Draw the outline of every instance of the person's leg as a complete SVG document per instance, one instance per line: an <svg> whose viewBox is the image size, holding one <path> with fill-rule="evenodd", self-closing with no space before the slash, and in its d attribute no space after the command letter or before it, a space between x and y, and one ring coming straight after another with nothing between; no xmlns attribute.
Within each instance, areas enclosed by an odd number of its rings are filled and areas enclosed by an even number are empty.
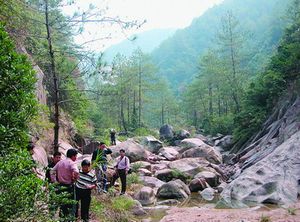
<svg viewBox="0 0 300 222"><path fill-rule="evenodd" d="M106 192L107 190L107 178L106 174L107 168L106 164L102 164L102 168L103 172L102 177L103 187L103 191Z"/></svg>
<svg viewBox="0 0 300 222"><path fill-rule="evenodd" d="M121 181L122 186L121 193L121 194L125 194L126 190L126 173L125 169L123 170L119 170L119 174Z"/></svg>
<svg viewBox="0 0 300 222"><path fill-rule="evenodd" d="M88 190L84 190L84 196L81 200L81 219L84 221L88 221L89 219L89 211L91 200L91 190L87 189Z"/></svg>
<svg viewBox="0 0 300 222"><path fill-rule="evenodd" d="M74 203L64 203L61 207L61 216L64 220L62 221L73 221L75 216L75 207ZM62 192L66 194L67 195L66 198L70 201L76 200L75 197L75 192L74 187L73 185L67 186L63 186L65 185L61 186L62 190Z"/></svg>
<svg viewBox="0 0 300 222"><path fill-rule="evenodd" d="M76 199L77 203L76 204L76 208L75 217L78 218L79 216L79 212L78 214L79 208L79 202L81 198L80 191L80 189L76 187L75 191L76 193Z"/></svg>
<svg viewBox="0 0 300 222"><path fill-rule="evenodd" d="M119 174L117 173L118 171L115 173L114 174L112 180L110 185L112 186L110 187L113 187L116 180L119 178Z"/></svg>

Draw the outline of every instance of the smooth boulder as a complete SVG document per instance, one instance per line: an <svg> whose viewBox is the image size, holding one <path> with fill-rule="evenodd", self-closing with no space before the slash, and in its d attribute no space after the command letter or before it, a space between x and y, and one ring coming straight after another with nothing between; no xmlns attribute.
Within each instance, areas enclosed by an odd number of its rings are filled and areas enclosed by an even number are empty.
<svg viewBox="0 0 300 222"><path fill-rule="evenodd" d="M175 181L171 181L163 185L159 188L157 193L157 197L161 198L170 199L185 199L189 197L190 193L190 191L188 187L180 180L173 180Z"/></svg>
<svg viewBox="0 0 300 222"><path fill-rule="evenodd" d="M165 125L163 125L160 129L159 131L160 135L160 139L166 140L170 140L173 139L174 135L174 132L173 127L167 124Z"/></svg>
<svg viewBox="0 0 300 222"><path fill-rule="evenodd" d="M136 194L135 192L134 198L140 202L143 206L147 206L153 204L155 201L155 194L152 188L151 187L143 186Z"/></svg>
<svg viewBox="0 0 300 222"><path fill-rule="evenodd" d="M202 157L212 163L218 164L222 163L222 155L216 150L212 147L206 144L202 144L201 146L192 148L182 153L182 158L195 157Z"/></svg>
<svg viewBox="0 0 300 222"><path fill-rule="evenodd" d="M164 147L159 150L159 155L160 155L166 158L167 160L172 161L173 161L179 158L179 153L176 149L175 147Z"/></svg>
<svg viewBox="0 0 300 222"><path fill-rule="evenodd" d="M131 162L142 161L144 161L148 159L148 154L142 145L138 144L138 143L131 139L129 139L119 144L114 147L112 156L115 158L115 157L119 156L119 151L120 149L124 149L126 153L126 156L128 156Z"/></svg>

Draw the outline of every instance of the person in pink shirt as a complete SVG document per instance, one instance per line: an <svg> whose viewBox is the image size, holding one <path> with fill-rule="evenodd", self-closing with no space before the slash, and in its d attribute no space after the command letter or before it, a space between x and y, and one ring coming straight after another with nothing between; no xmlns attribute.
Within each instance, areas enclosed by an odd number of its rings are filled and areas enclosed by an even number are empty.
<svg viewBox="0 0 300 222"><path fill-rule="evenodd" d="M69 149L67 152L67 158L58 162L53 168L51 171L51 180L57 182L59 186L59 192L57 193L67 192L68 194L68 198L71 200L75 200L74 183L77 179L79 174L79 171L75 162L78 154L77 150L73 149ZM75 217L75 213L73 209L74 208L73 204L62 204L60 207L60 215L61 217L66 219L67 218L71 220Z"/></svg>

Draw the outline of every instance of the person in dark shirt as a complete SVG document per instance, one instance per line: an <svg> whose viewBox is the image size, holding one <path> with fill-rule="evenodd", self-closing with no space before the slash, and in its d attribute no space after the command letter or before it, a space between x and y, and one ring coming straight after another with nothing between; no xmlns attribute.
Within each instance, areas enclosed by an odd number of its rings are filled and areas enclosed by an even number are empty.
<svg viewBox="0 0 300 222"><path fill-rule="evenodd" d="M100 143L97 149L93 152L92 159L92 163L95 168L95 169L97 180L98 183L102 183L103 192L106 193L107 191L107 178L106 174L107 168L107 155L112 153L112 150L108 148L104 142L100 142Z"/></svg>
<svg viewBox="0 0 300 222"><path fill-rule="evenodd" d="M116 145L116 133L115 129L111 129L110 131L111 145Z"/></svg>
<svg viewBox="0 0 300 222"><path fill-rule="evenodd" d="M52 161L49 163L46 171L46 179L49 183L53 183L55 181L51 181L51 177L50 172L53 167L61 160L61 153L59 152L55 152L53 155Z"/></svg>

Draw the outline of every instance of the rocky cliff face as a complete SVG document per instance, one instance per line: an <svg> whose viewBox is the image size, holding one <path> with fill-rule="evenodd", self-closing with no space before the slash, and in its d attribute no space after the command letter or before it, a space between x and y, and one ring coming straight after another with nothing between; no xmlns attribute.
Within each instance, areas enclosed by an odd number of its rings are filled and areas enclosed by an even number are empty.
<svg viewBox="0 0 300 222"><path fill-rule="evenodd" d="M240 150L234 160L238 162L234 166L237 170L230 183L221 194L222 199L219 204L231 207L239 207L251 204L263 203L284 204L289 204L296 201L299 193L300 169L300 97L292 99L287 99L280 103L266 122L260 132L248 141L247 145Z"/></svg>

